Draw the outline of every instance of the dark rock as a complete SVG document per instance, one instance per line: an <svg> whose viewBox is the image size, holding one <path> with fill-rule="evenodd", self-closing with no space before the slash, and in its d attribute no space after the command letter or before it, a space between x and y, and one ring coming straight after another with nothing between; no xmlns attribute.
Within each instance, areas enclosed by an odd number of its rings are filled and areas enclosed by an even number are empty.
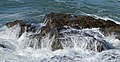
<svg viewBox="0 0 120 62"><path fill-rule="evenodd" d="M65 14L59 13L60 14L50 13L52 14L47 14L44 19L45 19L45 22L43 22L47 25L45 27L44 25L44 30L43 29L42 33L44 32L44 34L51 33L51 36L54 35L56 36L56 39L58 39L64 35L59 35L61 30L65 27L63 26L68 26L72 28L78 29L91 28L100 28L100 29L103 33L103 34L107 36L109 34L113 32L116 32L117 34L119 27L120 29L120 25L119 25L112 21L108 20L107 21L100 19L96 19L92 17L88 16L74 16L69 14ZM60 40L56 40L58 41L54 41L52 45L52 49L53 48L52 50L62 49L64 48L62 46ZM104 48L102 43L100 41L100 45L97 46L97 48L99 52L104 50L106 48ZM75 34L75 32L73 31L71 32ZM99 42L97 39L98 43L99 43ZM94 37L93 38L96 40ZM56 30L57 28L57 32ZM79 34L78 32L77 34ZM90 35L89 37L91 37Z"/></svg>
<svg viewBox="0 0 120 62"><path fill-rule="evenodd" d="M7 48L5 45L1 44L0 43L0 47L5 48Z"/></svg>
<svg viewBox="0 0 120 62"><path fill-rule="evenodd" d="M21 20L17 20L15 21L6 23L6 26L9 28L14 26L18 24L22 25L26 24Z"/></svg>
<svg viewBox="0 0 120 62"><path fill-rule="evenodd" d="M58 14L54 13L49 13L51 14L47 14L44 19L45 20L44 22L46 25L41 28L41 33L44 35L52 31L54 34L55 28L58 32L64 28L64 26L68 26L76 29L93 28L100 28L101 32L103 32L106 36L112 33L113 32L115 32L115 34L119 34L119 32L120 25L119 25L112 21L108 20L107 21L100 19L96 19L92 17L88 16L74 16L69 14L57 13ZM15 20L17 21L11 22L6 23L6 26L9 28L13 27L15 25L19 24L21 28L20 36L23 32L27 31L27 32L31 31L34 32L38 29L35 28L37 27L31 26L31 24L23 22L25 21L20 20ZM26 31L25 29L26 26ZM120 36L120 35L117 35L119 36Z"/></svg>
<svg viewBox="0 0 120 62"><path fill-rule="evenodd" d="M57 13L51 13L46 15L45 14L44 22L45 26L44 26L40 29L41 31L37 34L41 34L39 35L34 35L33 38L37 38L39 41L40 42L41 42L42 37L48 36L48 32L50 34L50 38L49 36L50 40L53 36L55 36L53 42L52 40L52 44L51 47L53 51L60 49L61 49L65 48L63 47L63 43L65 43L65 41L66 41L71 44L69 47L73 47L74 42L73 44L72 41L69 37L67 37L65 38L65 34L69 36L73 36L76 35L81 36L79 39L82 39L82 35L83 33L83 36L90 38L93 38L90 41L92 40L93 41L88 43L89 46L87 46L88 49L95 50L95 48L96 46L92 44L98 43L97 47L97 51L101 52L102 51L106 49L111 49L111 47L108 48L104 46L106 43L106 41L96 39L95 37L94 39L94 35L89 34L89 35L84 33L84 32L81 31L81 32L76 31L72 30L70 32L66 32L60 33L63 31L67 30L71 28L73 28L77 30L80 30L86 28L100 28L100 31L106 36L112 33L113 32L119 36L116 37L120 39L120 33L119 28L120 30L120 25L119 25L112 21L108 20L107 21L100 19L96 19L90 16L76 16L68 14L59 13L55 14ZM15 25L19 24L21 28L21 30L19 36L21 36L23 32L24 34L25 30L27 32L36 32L37 28L28 23L26 23L20 20L15 20L17 21L7 23L6 26L9 28L13 27ZM63 38L65 39L61 39L62 38ZM26 30L25 28L26 26ZM38 43L40 44L42 43L40 43ZM68 27L65 27L66 26Z"/></svg>
<svg viewBox="0 0 120 62"><path fill-rule="evenodd" d="M58 50L59 49L63 49L63 47L60 41L56 40L54 42L53 40L51 47L52 47L52 51Z"/></svg>
<svg viewBox="0 0 120 62"><path fill-rule="evenodd" d="M62 28L64 27L62 26L67 26L77 29L92 28L100 28L101 32L103 32L105 36L106 36L112 33L113 32L115 32L115 34L118 34L116 35L120 36L119 31L120 31L119 28L120 30L120 25L119 25L112 21L108 20L107 21L105 20L100 19L96 19L90 16L74 16L69 14L65 14L59 13L60 14L50 13L52 14L47 14L44 19L47 21L43 22L46 24L47 29L50 28L48 29ZM50 31L46 30L46 33ZM120 37L118 37L119 39Z"/></svg>
<svg viewBox="0 0 120 62"><path fill-rule="evenodd" d="M30 23L27 23L21 20L17 20L15 21L6 23L6 26L9 28L11 28L16 25L19 25L20 28L19 37L26 31L27 32L35 32L36 31L36 27L31 25Z"/></svg>

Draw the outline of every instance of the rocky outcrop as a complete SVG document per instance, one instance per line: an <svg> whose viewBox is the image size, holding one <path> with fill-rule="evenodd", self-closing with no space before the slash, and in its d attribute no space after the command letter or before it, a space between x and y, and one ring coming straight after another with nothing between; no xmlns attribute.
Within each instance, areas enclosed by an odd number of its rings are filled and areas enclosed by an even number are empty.
<svg viewBox="0 0 120 62"><path fill-rule="evenodd" d="M119 33L119 31L120 25L119 25L112 21L108 20L96 19L90 16L75 16L68 14L63 14L61 13L59 14L52 13L47 15L46 15L44 24L45 22L46 26L46 27L50 28L48 29L54 28L52 29L56 28L60 28L64 26L69 26L77 29L92 28L100 28L102 32L106 35L107 35L113 32L118 33ZM46 32L47 34L47 29Z"/></svg>
<svg viewBox="0 0 120 62"><path fill-rule="evenodd" d="M19 37L26 31L27 32L35 32L36 31L36 27L31 25L30 23L26 23L26 22L21 20L17 20L15 21L6 23L6 25L9 29L10 28L16 25L19 25L20 28Z"/></svg>
<svg viewBox="0 0 120 62"><path fill-rule="evenodd" d="M113 48L115 47L113 47L103 39L103 36L99 33L94 32L94 30L84 30L82 29L89 28L100 28L100 31L106 36L113 32L118 35L118 38L120 38L119 30L120 26L120 25L119 25L112 21L108 20L97 19L90 16L75 16L70 14L56 13L58 14L54 13L50 13L50 14L45 15L44 22L45 26L41 27L39 32L36 32L36 27L34 27L30 24L24 22L20 20L15 20L17 21L7 23L6 26L9 28L13 27L15 25L19 24L21 28L20 37L22 34L22 33L26 31L27 32L34 32L38 33L30 36L31 37L33 37L38 39L39 44L41 44L42 40L41 41L42 37L45 37L49 35L47 34L50 34L49 39L51 39L54 35L54 40L52 42L51 47L53 51L58 49L69 48L67 47L71 48L76 46L82 48L91 49L89 50L99 51L99 52L104 50ZM77 41L73 41L73 39L75 40ZM84 42L85 44L85 45L83 44ZM99 38L96 38L97 37Z"/></svg>
<svg viewBox="0 0 120 62"><path fill-rule="evenodd" d="M80 29L91 28L100 28L100 31L106 36L112 33L112 32L116 32L114 33L118 35L117 38L118 37L119 39L119 34L118 34L119 32L120 25L119 25L112 21L108 20L96 19L92 17L88 16L75 16L68 14L58 13L60 14L50 13L52 14L47 14L44 19L45 19L45 22L44 22L46 25L44 30L42 30L42 34L52 33L51 34L51 36L54 35L59 38L63 36L64 37L66 36L62 35L61 35L60 31L65 29L65 30L67 29L63 26L68 26L70 28L74 28L80 30ZM104 40L100 41L96 39L99 44L97 48L98 50L96 51L101 51L105 49L103 46L104 43L100 43ZM61 46L58 47L57 45L57 48L53 47L53 50L64 48ZM58 39L60 40L56 41L56 45L57 44L59 43L59 45L61 44L60 41L62 40ZM93 44L91 44L91 45L90 47L90 44L88 48L92 48L91 47ZM95 40L95 38L91 36L88 36L94 38L94 39L93 41ZM75 34L74 32L71 34ZM77 33L77 34L81 35L78 33ZM55 43L55 42L53 43L54 45ZM70 43L70 38L69 41ZM95 42L93 42L91 42L93 43Z"/></svg>

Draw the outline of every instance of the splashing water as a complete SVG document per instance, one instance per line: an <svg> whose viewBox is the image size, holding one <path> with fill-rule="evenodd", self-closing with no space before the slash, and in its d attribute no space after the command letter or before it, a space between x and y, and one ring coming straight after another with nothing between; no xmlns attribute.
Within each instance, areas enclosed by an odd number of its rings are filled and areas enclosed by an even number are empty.
<svg viewBox="0 0 120 62"><path fill-rule="evenodd" d="M11 28L8 28L5 26L1 26L6 23L11 21L20 19L21 20L25 20L31 22L42 22L41 20L44 16L46 14L53 12L59 12L72 14L79 15L84 15L95 16L96 18L100 18L105 20L107 19L111 19L118 24L120 24L120 23L118 23L120 19L120 14L119 16L120 10L120 0L1 0L0 3L0 27L1 25L0 30L0 62L120 62L120 40L115 38L117 36L113 34L112 34L106 37L96 28L94 29L90 29L76 30L71 28L71 29L64 30L59 33L64 35L64 36L57 39L60 40L63 47L63 49L60 49L55 51L51 51L52 47L51 48L52 43L54 40L55 36L54 36L50 38L50 33L45 36L46 37L41 37L41 35L37 34L41 31L39 29L38 32L34 33L28 32L24 32L19 38L20 27L21 26L17 25ZM97 46L99 45L103 45L104 42L105 47L109 46L109 48L115 47L113 48L115 49L105 50L101 52L96 52L97 50ZM38 35L38 37L36 36L33 35ZM41 41L38 39L41 38ZM40 25L39 28L41 28ZM96 39L95 41L93 40ZM100 43L103 42L102 44Z"/></svg>
<svg viewBox="0 0 120 62"><path fill-rule="evenodd" d="M55 51L52 51L51 48L52 43L54 40L55 36L51 37L53 38L49 38L50 36L50 34L42 38L40 45L39 43L39 39L31 37L31 35L37 34L37 31L36 33L26 32L23 33L19 39L18 37L20 30L20 29L19 25L17 25L11 28L6 28L5 26L1 28L0 33L0 44L2 44L6 46L5 48L0 47L0 61L4 62L8 61L9 62L67 62L65 61L72 62L106 62L119 62L120 58L119 42L119 40L114 38L115 36L113 35L106 37L100 33L98 28L90 29L77 30L72 28L66 30L62 30L60 33L64 34L64 36L59 38L60 39L64 49L60 49ZM114 46L116 49L107 50L100 52L95 52L97 49L97 45L98 45L97 41L93 41L93 38L97 38L95 39L102 41L101 39L103 39L105 40ZM94 37L85 36L88 34ZM93 52L91 49L91 48L95 48ZM119 43L116 43L117 42ZM30 47L31 46L33 47Z"/></svg>

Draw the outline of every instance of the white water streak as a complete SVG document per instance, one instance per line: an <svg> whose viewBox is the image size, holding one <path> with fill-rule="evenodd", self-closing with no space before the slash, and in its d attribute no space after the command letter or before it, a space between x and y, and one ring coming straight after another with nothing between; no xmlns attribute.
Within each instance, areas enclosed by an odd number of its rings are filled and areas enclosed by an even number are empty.
<svg viewBox="0 0 120 62"><path fill-rule="evenodd" d="M16 40L16 43L14 43L15 41L10 42L8 41L5 42L9 42L8 44L10 43L16 47L14 51L10 49L8 49L0 48L0 61L3 62L7 61L12 62L49 62L67 62L65 61L74 62L116 62L114 61L119 62L120 60L120 51L118 50L107 50L100 53L98 52L92 51L85 48L89 45L89 41L93 38L85 37L81 35L82 37L77 36L79 35L75 35L69 36L71 34L63 34L66 36L62 39L64 39L68 37L71 39L71 44L69 41L63 44L64 48L63 50L60 49L53 52L52 50L51 52L51 48L52 40L53 42L55 37L54 35L51 39L49 38L50 34L49 34L45 37L42 38L41 43L41 49L39 49L38 44L38 39L33 38L31 39L28 37L31 35L36 33L34 33L26 32L22 34L22 35L18 40L18 33L20 29L19 25L17 25L12 28L8 29L9 28L4 28L0 30L1 31L0 34L0 39L1 37L0 42L3 38L4 39L8 40L6 39ZM96 35L101 35L104 39L113 45L118 48L120 47L119 44L118 39L116 39L114 35L106 37L103 36L99 31L100 30L93 28L95 29L84 29L77 32L85 32L92 35L96 38L100 40L102 38L100 38ZM95 46L95 50L97 49L96 46L100 43L94 42L92 47ZM71 45L74 45L73 48L69 48L67 47ZM31 43L33 44L33 48L29 47ZM70 31L72 29L66 31L62 31L64 32L62 33ZM93 33L94 31L94 35ZM100 34L97 34L98 33ZM114 58L111 58L112 57Z"/></svg>

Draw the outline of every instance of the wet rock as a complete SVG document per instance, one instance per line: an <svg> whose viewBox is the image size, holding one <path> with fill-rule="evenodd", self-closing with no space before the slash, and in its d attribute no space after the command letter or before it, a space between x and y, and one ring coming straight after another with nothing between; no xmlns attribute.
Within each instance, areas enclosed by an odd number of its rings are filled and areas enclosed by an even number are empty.
<svg viewBox="0 0 120 62"><path fill-rule="evenodd" d="M79 30L86 28L100 28L101 32L103 32L103 34L107 36L109 34L113 32L114 32L118 33L116 32L120 27L120 25L119 25L112 21L108 20L107 21L105 20L100 19L96 19L92 17L88 16L76 16L68 14L59 13L55 14L57 13L49 13L51 14L47 14L44 19L45 20L44 24L47 24L43 27L45 27L43 31L42 32L42 33L47 34L47 33L51 33L51 36L55 35L57 37L54 39L58 39L63 36L65 35L58 35L60 34L60 30L61 32L64 28L64 26L66 26ZM53 49L51 50L62 49L63 47L62 43L61 45L61 40L60 40L53 42L52 47ZM96 39L96 42L98 42L97 51L99 51L99 52L104 50L108 48L102 47L105 45L101 42L103 41L99 41L98 40L93 37L91 38L94 38L95 41ZM109 47L108 49L115 48L113 47ZM91 43L91 46L88 46L88 50L92 45ZM73 32L71 33L75 34L77 33ZM93 49L96 47L94 46L92 49ZM69 31L68 33L70 34ZM78 32L77 34L79 34ZM90 35L89 37L91 37ZM94 41L92 42L94 43ZM70 40L69 41L70 43Z"/></svg>
<svg viewBox="0 0 120 62"><path fill-rule="evenodd" d="M50 29L61 28L62 27L63 29L63 26L67 26L77 29L92 28L100 28L101 32L104 32L102 33L106 36L112 33L113 32L118 35L118 39L120 35L119 33L120 29L119 31L120 26L120 25L119 25L114 22L110 20L108 20L96 19L90 16L74 16L69 14L65 14L59 13L60 14L52 13L51 14L47 14L44 19L45 19L45 20L44 24L45 22L47 29L49 28ZM46 33L50 31L46 30Z"/></svg>
<svg viewBox="0 0 120 62"><path fill-rule="evenodd" d="M6 26L9 28L14 26L18 24L22 25L26 24L21 20L17 20L15 21L6 23Z"/></svg>
<svg viewBox="0 0 120 62"><path fill-rule="evenodd" d="M52 47L52 51L58 50L59 49L63 49L63 47L60 41L56 40L57 41L53 41L51 47Z"/></svg>
<svg viewBox="0 0 120 62"><path fill-rule="evenodd" d="M75 16L70 14L56 13L49 13L51 14L46 14L44 20L44 24L46 25L41 27L43 28L40 28L40 32L38 32L36 33L40 34L40 36L36 34L33 34L35 35L31 37L35 38L33 39L37 38L40 45L42 41L41 39L44 37L48 37L48 34L50 34L49 39L53 38L54 35L54 39L51 44L51 47L53 51L60 49L62 49L66 47L70 47L71 48L75 46L73 45L75 45L73 40L71 39L76 39L79 45L78 47L82 48L81 44L85 43L86 41L87 46L83 47L85 48L96 51L100 52L107 49L110 49L115 48L110 45L109 46L105 40L104 41L102 35L101 37L98 35L101 35L96 33L93 31L89 31L90 34L86 34L87 30L86 32L83 32L82 29L89 28L100 28L100 31L106 36L113 32L115 32L115 34L117 34L119 39L120 39L120 35L119 31L120 25L119 25L112 21L108 20L97 19L90 16ZM21 28L20 35L18 36L21 36L25 31L28 32L36 32L36 30L37 30L39 29L35 27L28 23L26 23L20 20L15 20L17 21L7 23L6 26L9 28L13 27L15 25L19 24ZM101 41L100 39L99 41L99 39L94 37L97 34L98 36L96 37L100 37ZM71 30L71 28L75 29L76 30ZM81 31L77 31L77 30L81 30ZM73 38L70 37L73 36ZM85 39L87 38L88 40ZM77 39L79 39L78 41Z"/></svg>
<svg viewBox="0 0 120 62"><path fill-rule="evenodd" d="M36 30L36 26L33 26L29 23L27 23L21 20L17 20L15 21L6 23L6 25L9 29L10 28L16 25L19 25L20 28L19 37L26 31L27 32L35 32Z"/></svg>
<svg viewBox="0 0 120 62"><path fill-rule="evenodd" d="M0 43L0 47L5 48L7 48L5 45L1 44Z"/></svg>

